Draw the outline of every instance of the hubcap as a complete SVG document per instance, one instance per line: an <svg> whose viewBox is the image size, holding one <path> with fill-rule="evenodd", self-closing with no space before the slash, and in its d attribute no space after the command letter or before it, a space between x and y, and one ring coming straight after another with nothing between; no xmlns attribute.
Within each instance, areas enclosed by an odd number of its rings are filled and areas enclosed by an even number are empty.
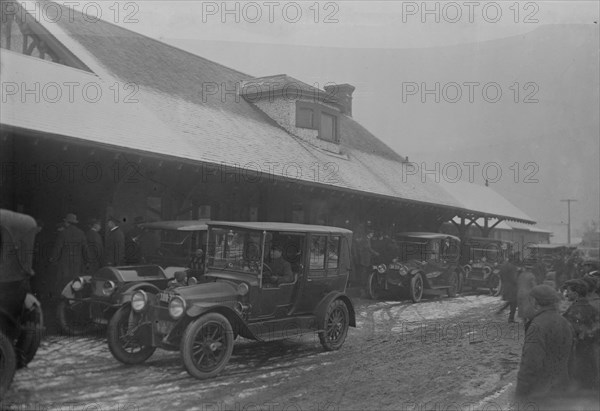
<svg viewBox="0 0 600 411"><path fill-rule="evenodd" d="M226 354L227 338L226 331L219 323L211 322L203 326L196 335L192 347L192 359L200 370L209 371L217 367L223 360Z"/></svg>
<svg viewBox="0 0 600 411"><path fill-rule="evenodd" d="M340 308L336 308L331 314L328 320L327 331L327 336L330 341L334 342L338 340L342 336L345 324L344 314Z"/></svg>

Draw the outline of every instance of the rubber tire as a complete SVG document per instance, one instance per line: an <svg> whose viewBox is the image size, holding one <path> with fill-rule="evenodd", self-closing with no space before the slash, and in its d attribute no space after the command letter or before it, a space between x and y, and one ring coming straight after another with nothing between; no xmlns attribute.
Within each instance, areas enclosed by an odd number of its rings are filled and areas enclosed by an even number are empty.
<svg viewBox="0 0 600 411"><path fill-rule="evenodd" d="M414 303L418 303L421 299L423 294L424 284L423 280L422 275L421 273L417 273L411 278L410 285L409 294L411 299ZM416 283L420 283L420 291L417 292L414 287L418 284Z"/></svg>
<svg viewBox="0 0 600 411"><path fill-rule="evenodd" d="M495 289L491 286L489 287L490 295L493 296L499 296L501 292L502 283L500 277L494 274L492 274L492 276L497 277L498 284L496 288Z"/></svg>
<svg viewBox="0 0 600 411"><path fill-rule="evenodd" d="M2 400L12 381L17 367L17 361L16 354L11 341L1 330L0 333L0 401Z"/></svg>
<svg viewBox="0 0 600 411"><path fill-rule="evenodd" d="M21 332L15 345L15 349L17 357L17 368L23 368L33 360L41 342L43 335L43 314L40 306L34 305L34 311L27 314L30 316L21 327Z"/></svg>
<svg viewBox="0 0 600 411"><path fill-rule="evenodd" d="M144 345L141 345L141 351L134 353L130 353L125 350L120 340L121 332L120 328L123 322L128 322L131 311L131 305L124 305L116 311L109 322L107 333L107 337L109 349L113 356L119 361L129 365L142 363L150 357L156 349L156 347ZM139 314L133 313L134 316ZM141 342L135 341L139 344Z"/></svg>
<svg viewBox="0 0 600 411"><path fill-rule="evenodd" d="M459 285L459 274L456 272L452 272L449 277L449 281L448 282L450 286L447 290L447 293L448 297L453 298L457 296L457 292ZM454 279L454 281L451 280Z"/></svg>
<svg viewBox="0 0 600 411"><path fill-rule="evenodd" d="M349 317L348 308L344 302L340 299L336 299L330 303L327 309L324 320L324 331L319 332L320 343L326 351L331 351L338 350L343 344L346 338L349 326ZM338 324L331 324L332 318L335 312L341 314L341 318L339 320L341 323L341 330L339 326L336 335L338 336L331 338L330 333L334 331L331 327Z"/></svg>
<svg viewBox="0 0 600 411"><path fill-rule="evenodd" d="M234 334L232 326L226 317L218 313L208 313L191 322L186 328L183 335L180 346L180 353L184 366L190 375L198 379L205 379L214 377L220 373L226 366L233 352L234 340ZM221 328L221 332L225 339L223 356L216 365L215 367L207 371L198 369L192 355L195 338L207 325L216 323Z"/></svg>
<svg viewBox="0 0 600 411"><path fill-rule="evenodd" d="M373 271L368 278L368 293L370 298L374 300L378 300L380 296L380 295L377 289L378 285L377 277L377 273Z"/></svg>
<svg viewBox="0 0 600 411"><path fill-rule="evenodd" d="M69 300L62 298L58 305L56 314L59 326L62 332L68 336L79 336L91 331L95 327L90 318L84 325L76 325L69 321L68 316L68 311Z"/></svg>

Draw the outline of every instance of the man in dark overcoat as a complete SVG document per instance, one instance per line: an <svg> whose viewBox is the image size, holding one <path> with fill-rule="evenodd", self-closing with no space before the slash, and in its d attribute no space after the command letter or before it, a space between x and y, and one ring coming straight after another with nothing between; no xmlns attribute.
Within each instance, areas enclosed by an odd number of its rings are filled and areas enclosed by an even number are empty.
<svg viewBox="0 0 600 411"><path fill-rule="evenodd" d="M89 263L88 274L92 275L94 273L102 266L104 258L104 247L102 238L99 232L101 228L100 220L96 219L92 219L90 222L90 227L86 233L86 238L88 249Z"/></svg>
<svg viewBox="0 0 600 411"><path fill-rule="evenodd" d="M557 308L559 297L556 291L550 286L543 284L534 286L529 295L531 299L534 313L532 318L526 325L526 330L520 366L517 377L516 396L520 398L527 397L536 397L541 398L560 393L567 388L569 379L568 365L572 347L572 340L573 336L569 322L559 315Z"/></svg>
<svg viewBox="0 0 600 411"><path fill-rule="evenodd" d="M354 239L355 264L357 273L357 280L362 287L366 286L368 279L370 266L371 266L373 257L379 256L379 253L372 248L371 243L371 239L374 233L370 232L366 235L359 232L357 236Z"/></svg>
<svg viewBox="0 0 600 411"><path fill-rule="evenodd" d="M583 279L571 279L564 283L568 299L572 304L563 315L569 322L573 328L574 348L574 354L570 366L573 382L577 388L592 389L598 389L600 383L600 379L598 365L598 344L600 336L600 319L598 311L590 305L586 297L588 290L588 285Z"/></svg>
<svg viewBox="0 0 600 411"><path fill-rule="evenodd" d="M78 276L84 274L84 266L88 261L88 251L86 238L84 233L74 224L79 224L75 214L69 213L64 220L64 229L59 232L50 258L50 262L57 264L57 275L56 286L59 293L66 284Z"/></svg>
<svg viewBox="0 0 600 411"><path fill-rule="evenodd" d="M512 262L508 260L502 264L499 271L499 275L501 282L502 299L506 302L498 311L499 313L510 307L508 322L514 322L517 308L517 282L518 268Z"/></svg>
<svg viewBox="0 0 600 411"><path fill-rule="evenodd" d="M526 324L529 319L531 319L534 313L529 294L533 288L537 284L535 276L530 270L522 270L517 277L517 297L518 315L522 320Z"/></svg>
<svg viewBox="0 0 600 411"><path fill-rule="evenodd" d="M107 223L108 232L107 234L105 252L105 265L110 266L116 266L123 265L125 260L125 241L124 234L120 228L116 219L110 218Z"/></svg>

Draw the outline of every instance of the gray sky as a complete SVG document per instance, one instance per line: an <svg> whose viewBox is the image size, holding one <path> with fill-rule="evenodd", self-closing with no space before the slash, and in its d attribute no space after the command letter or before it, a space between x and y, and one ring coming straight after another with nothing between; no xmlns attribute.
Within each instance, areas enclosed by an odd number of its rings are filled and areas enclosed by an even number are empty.
<svg viewBox="0 0 600 411"><path fill-rule="evenodd" d="M565 238L566 206L560 199L575 198L579 201L571 206L574 231L587 220L600 220L600 136L598 68L598 19L600 2L595 1L486 1L428 2L394 1L277 1L237 2L197 1L79 2L78 8L126 28L181 48L254 76L263 76L284 73L320 87L327 82L350 83L355 86L353 117L396 151L431 169L452 162L498 163L503 177L492 186L545 227L558 231L556 241ZM434 88L440 82L441 101L420 93L426 88ZM502 100L492 103L494 87L484 94L481 89L491 83L502 92ZM478 83L478 88L471 102L465 83ZM448 102L456 95L455 84L459 85L462 95L458 102ZM479 171L475 182L483 184L485 176ZM406 93L411 85L420 88L415 94Z"/></svg>

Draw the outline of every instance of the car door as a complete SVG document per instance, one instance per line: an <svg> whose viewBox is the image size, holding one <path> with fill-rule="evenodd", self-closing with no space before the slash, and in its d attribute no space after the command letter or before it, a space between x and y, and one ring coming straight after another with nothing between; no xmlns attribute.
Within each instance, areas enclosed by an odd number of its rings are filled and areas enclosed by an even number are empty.
<svg viewBox="0 0 600 411"><path fill-rule="evenodd" d="M344 264L344 260L349 260L349 256L344 256L344 242L348 240L339 235L319 234L315 233L310 236L305 280L298 297L299 299L296 303L296 312L300 314L307 313L312 313L317 304L321 301L323 297L333 290L344 290L348 275L349 269L348 263Z"/></svg>
<svg viewBox="0 0 600 411"><path fill-rule="evenodd" d="M305 235L291 234L287 234L281 238L285 238L284 251L282 257L291 265L294 276L294 281L290 283L285 283L274 286L267 282L263 281L260 291L259 312L259 317L264 318L281 318L286 316L289 312L295 299L297 292L299 283L298 279L303 277L304 270L303 257L303 251L305 242Z"/></svg>

